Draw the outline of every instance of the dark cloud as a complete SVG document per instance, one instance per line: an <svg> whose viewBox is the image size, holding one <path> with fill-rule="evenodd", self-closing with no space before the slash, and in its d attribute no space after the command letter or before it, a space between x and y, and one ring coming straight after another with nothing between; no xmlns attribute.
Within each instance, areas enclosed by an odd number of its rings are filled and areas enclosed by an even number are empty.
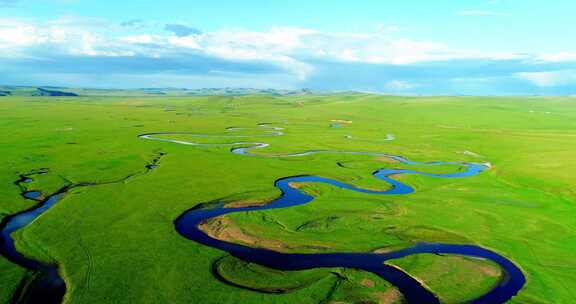
<svg viewBox="0 0 576 304"><path fill-rule="evenodd" d="M223 59L200 54L188 53L184 53L158 58L140 56L77 56L57 55L39 60L31 59L8 59L0 60L0 68L4 71L17 71L22 74L31 73L64 73L89 74L93 73L108 74L148 74L163 73L197 75L207 74L215 71L220 72L251 74L272 74L285 72L276 65L260 61L253 61L245 60L239 61Z"/></svg>
<svg viewBox="0 0 576 304"><path fill-rule="evenodd" d="M218 58L200 54L194 54L189 52L164 57L156 58L142 56L119 57L89 56L76 56L56 55L36 60L28 58L14 59L0 58L0 84L33 85L51 85L85 87L102 87L119 88L142 87L184 87L191 88L214 87L247 87L280 88L297 81L284 70L276 65L267 62L246 60L237 61Z"/></svg>
<svg viewBox="0 0 576 304"><path fill-rule="evenodd" d="M302 86L320 90L358 90L388 92L394 91L387 86L390 82L401 81L414 85L411 89L401 91L410 93L431 95L440 94L455 95L459 94L468 95L521 95L534 94L567 95L576 94L576 84L550 87L540 87L530 82L515 76L516 73L529 72L546 72L561 69L576 69L576 63L544 63L528 62L521 60L457 60L453 61L422 63L406 65L376 64L330 61L312 61L307 62L315 67L315 72L303 82Z"/></svg>
<svg viewBox="0 0 576 304"><path fill-rule="evenodd" d="M200 30L195 28L180 24L166 24L164 28L167 31L174 33L176 36L181 37L189 36L194 35L198 35L202 33Z"/></svg>

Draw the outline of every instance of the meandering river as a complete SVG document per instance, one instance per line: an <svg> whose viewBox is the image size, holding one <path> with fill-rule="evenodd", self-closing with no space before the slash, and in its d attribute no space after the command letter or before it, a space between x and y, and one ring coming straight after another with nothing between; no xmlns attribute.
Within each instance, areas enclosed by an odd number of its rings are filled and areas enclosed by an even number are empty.
<svg viewBox="0 0 576 304"><path fill-rule="evenodd" d="M56 262L50 263L36 260L19 252L12 234L23 229L31 224L54 206L71 190L75 188L97 186L124 182L131 178L145 174L157 167L164 153L159 153L143 170L129 174L121 178L109 181L97 182L68 183L53 193L45 195L39 190L29 190L27 185L33 182L36 176L48 173L46 168L33 173L21 175L15 183L20 189L22 197L37 203L28 209L6 217L0 223L0 254L10 261L28 270L30 274L23 278L18 288L12 298L12 303L31 303L54 304L61 303L66 292L66 284L59 272L59 268Z"/></svg>
<svg viewBox="0 0 576 304"><path fill-rule="evenodd" d="M222 204L210 209L194 208L183 213L175 222L176 229L182 236L199 243L228 252L232 255L245 261L280 270L302 270L314 268L346 267L369 271L388 281L399 289L408 303L415 304L430 304L439 303L439 298L417 280L398 268L385 264L389 260L425 253L440 254L453 254L489 260L499 265L504 273L501 280L490 291L470 302L476 304L496 304L505 303L520 291L526 282L525 278L519 267L502 255L486 248L471 244L421 243L408 248L385 253L358 253L354 252L336 253L284 253L266 249L250 247L213 238L198 228L200 224L212 218L238 212L246 212L290 207L305 204L314 200L313 196L293 186L293 183L323 183L346 190L375 195L406 195L415 191L412 187L392 177L403 174L416 174L439 178L462 178L477 175L489 168L487 164L452 162L414 162L400 156L369 152L314 150L289 154L269 155L253 154L250 150L268 147L266 142L236 142L224 144L205 144L189 141L165 138L161 136L182 135L190 135L196 137L218 137L231 138L256 136L231 134L217 135L167 132L143 134L139 138L195 146L231 146L231 153L254 157L297 157L315 154L352 154L385 157L403 164L412 165L434 166L451 164L460 166L464 170L446 174L435 174L405 169L381 169L374 172L373 176L389 184L391 188L381 191L364 189L333 179L316 176L305 175L288 177L277 180L274 185L283 193L277 198L264 206L236 207L226 207ZM17 250L12 234L30 224L51 208L70 190L76 187L94 186L121 182L156 168L163 152L140 172L134 173L117 180L100 183L83 183L66 185L52 194L44 197L41 191L28 190L25 184L31 183L35 175L43 172L21 176L16 183L21 189L24 198L38 202L29 209L7 217L0 223L0 253L10 261L32 271L32 278L24 279L13 298L13 304L21 302L55 304L61 302L66 291L66 284L60 275L56 263L45 263L26 256ZM283 136L282 128L269 126L269 124L263 123L258 125L267 131L263 136ZM231 132L240 130L243 128L227 128Z"/></svg>
<svg viewBox="0 0 576 304"><path fill-rule="evenodd" d="M415 191L412 187L393 178L401 174L416 174L439 178L463 178L479 174L488 168L487 164L452 162L414 162L400 156L379 153L365 152L316 150L297 153L276 155L265 155L250 153L251 149L266 148L268 144L261 142L236 142L224 144L204 144L195 142L165 138L160 136L183 135L196 135L189 133L166 133L143 134L139 138L196 146L232 146L231 153L255 157L295 157L321 153L366 155L384 157L409 165L417 165L432 166L452 164L461 166L464 170L446 174L434 174L404 169L381 169L374 172L373 176L389 184L392 188L382 191L364 189L332 179L307 175L288 177L277 180L274 185L282 192L281 196L266 205L234 208L222 205L208 209L194 208L182 214L175 222L176 229L182 236L199 243L225 251L232 255L245 261L280 270L302 270L314 268L343 267L359 269L374 273L397 287L403 295L406 301L411 304L429 304L440 303L439 298L417 280L398 268L385 264L386 261L416 254L452 254L489 260L499 265L503 272L501 280L489 292L469 302L475 304L498 304L507 302L520 291L526 282L525 277L519 267L505 257L493 251L477 245L434 243L420 243L411 247L386 253L325 253L311 254L284 253L266 249L250 247L213 238L199 228L200 224L212 218L238 212L246 212L290 207L305 204L313 201L314 197L295 187L291 183L322 183L343 189L375 195L406 195ZM273 128L275 135L282 135L281 128L271 127L266 124L259 124L264 128ZM228 137L232 135L218 135Z"/></svg>

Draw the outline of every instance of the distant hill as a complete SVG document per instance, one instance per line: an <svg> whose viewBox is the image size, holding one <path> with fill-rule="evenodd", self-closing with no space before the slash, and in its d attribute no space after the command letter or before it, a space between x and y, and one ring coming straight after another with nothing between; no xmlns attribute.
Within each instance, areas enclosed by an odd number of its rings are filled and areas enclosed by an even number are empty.
<svg viewBox="0 0 576 304"><path fill-rule="evenodd" d="M209 96L216 95L233 96L256 95L270 95L279 96L298 95L302 95L309 94L312 92L306 89L302 90L292 90L270 89L239 88L204 88L202 89L186 90L186 95L201 96Z"/></svg>
<svg viewBox="0 0 576 304"><path fill-rule="evenodd" d="M67 92L56 90L50 90L43 88L37 88L36 92L32 93L32 96L79 96L79 95L75 93Z"/></svg>
<svg viewBox="0 0 576 304"><path fill-rule="evenodd" d="M339 94L360 94L360 92L349 91L345 92L324 92L307 89L290 90L286 89L268 89L246 88L202 88L198 89L176 88L147 88L125 89L104 89L82 88L74 88L47 86L38 87L30 86L4 86L0 85L0 96L6 96L10 95L15 96L125 96L136 97L169 96L173 97L184 96L236 96L259 95L284 96L299 96L317 94L326 94L330 95Z"/></svg>
<svg viewBox="0 0 576 304"><path fill-rule="evenodd" d="M80 96L81 88L80 90L76 89L55 87L43 87L21 86L0 86L0 96L71 96Z"/></svg>

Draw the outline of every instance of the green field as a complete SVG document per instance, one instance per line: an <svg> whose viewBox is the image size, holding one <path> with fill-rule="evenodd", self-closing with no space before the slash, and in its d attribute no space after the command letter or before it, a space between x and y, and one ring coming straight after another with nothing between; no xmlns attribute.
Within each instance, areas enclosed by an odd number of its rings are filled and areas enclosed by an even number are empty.
<svg viewBox="0 0 576 304"><path fill-rule="evenodd" d="M23 199L14 182L22 175L44 167L50 170L27 187L49 194L69 183L114 181L141 171L160 153L165 153L156 169L120 182L76 189L29 226L13 235L19 251L38 260L58 263L67 286L66 303L401 303L402 299L394 287L374 275L351 269L315 269L299 272L283 272L247 263L181 237L174 228L174 220L183 212L199 204L221 201L229 203L263 203L280 195L273 182L279 178L305 174L332 178L370 189L385 189L388 185L370 175L378 168L418 168L360 155L315 155L292 158L266 158L250 157L229 153L230 147L191 146L139 139L137 135L153 132L190 132L204 134L226 134L226 127L252 128L233 132L245 141L264 141L271 146L251 152L262 154L291 153L317 149L380 152L403 156L415 161L490 162L491 169L477 176L451 180L411 175L398 178L416 189L415 194L383 197L341 190L321 184L301 185L317 198L310 204L283 209L234 214L205 225L225 240L288 252L365 252L397 248L420 242L475 244L496 251L519 265L528 279L524 288L511 304L575 303L576 243L576 97L402 97L359 94L340 95L161 97L42 97L22 96L0 97L1 166L0 175L0 219L33 206L33 201ZM482 295L503 277L499 269L489 262L457 256L421 255L395 260L393 264L417 278L446 303L461 303ZM0 303L7 303L28 272L0 257ZM268 137L256 124L266 122L284 128L284 136ZM183 135L169 138L224 144L238 139L192 137ZM425 170L437 173L458 171L456 166L444 165ZM394 134L394 140L386 140L388 134Z"/></svg>

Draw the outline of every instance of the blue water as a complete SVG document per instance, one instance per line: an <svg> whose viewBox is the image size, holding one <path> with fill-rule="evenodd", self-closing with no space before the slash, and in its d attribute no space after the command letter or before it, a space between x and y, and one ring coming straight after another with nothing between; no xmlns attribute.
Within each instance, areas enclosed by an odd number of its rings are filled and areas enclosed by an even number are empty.
<svg viewBox="0 0 576 304"><path fill-rule="evenodd" d="M29 284L26 289L26 294L16 294L13 299L13 303L39 303L52 304L61 303L66 290L65 282L59 275L57 266L41 262L27 257L18 252L12 234L30 224L46 211L56 204L63 196L66 190L62 190L50 196L43 200L39 200L43 194L39 191L27 191L22 193L22 196L31 200L39 201L39 203L30 209L4 218L0 226L0 254L10 261L36 273L32 283ZM17 181L16 183L28 183L32 182L31 177Z"/></svg>
<svg viewBox="0 0 576 304"><path fill-rule="evenodd" d="M39 191L27 191L22 194L22 196L28 199L37 200L41 197L42 193Z"/></svg>
<svg viewBox="0 0 576 304"><path fill-rule="evenodd" d="M24 184L32 183L33 179L29 176L23 175L15 183L22 191L21 195L27 199L37 201L36 205L29 209L19 213L5 217L0 224L0 254L12 262L33 271L34 276L31 282L23 281L26 285L19 288L12 301L14 303L31 303L54 304L61 303L66 291L66 286L64 281L58 272L58 267L55 265L34 260L25 256L18 252L12 234L32 223L64 197L65 194L70 190L77 187L85 187L117 183L123 182L132 177L146 173L158 167L160 160L166 153L160 152L157 157L153 159L152 163L145 166L146 171L139 173L133 173L121 178L112 181L94 182L83 182L65 186L51 195L44 198L42 192L34 190L30 191ZM48 173L46 168L34 173L28 175L35 175Z"/></svg>
<svg viewBox="0 0 576 304"><path fill-rule="evenodd" d="M507 302L521 290L527 280L519 267L502 255L476 245L433 243L420 243L408 248L386 253L336 253L302 254L283 253L271 250L245 246L216 239L211 237L198 228L200 224L214 217L237 212L245 212L292 207L313 201L314 197L289 185L294 182L321 183L352 191L376 195L405 195L415 192L412 187L396 180L392 176L402 174L414 174L440 178L460 178L474 176L486 170L489 166L482 164L451 162L430 162L422 163L411 161L402 157L380 153L314 150L299 153L276 155L262 155L250 153L249 149L267 148L268 144L259 142L238 142L226 144L204 144L186 141L157 138L158 135L170 135L174 133L153 133L139 136L142 138L188 145L209 146L219 146L226 145L233 146L231 152L236 154L257 157L294 157L315 154L344 154L378 156L387 157L404 164L432 166L441 165L460 165L464 171L445 174L434 174L405 169L381 169L374 172L373 176L387 182L392 188L382 191L364 189L332 179L306 175L283 178L275 182L275 187L282 191L282 195L267 205L259 206L232 208L221 206L209 209L191 209L182 214L175 222L176 229L182 236L199 243L228 252L232 255L245 261L280 270L301 270L314 268L341 267L360 269L374 273L396 286L410 304L429 304L439 303L438 298L408 274L396 268L383 264L387 261L416 254L454 254L489 260L499 265L504 273L500 282L484 295L470 302L474 304L499 304Z"/></svg>
<svg viewBox="0 0 576 304"><path fill-rule="evenodd" d="M177 231L187 238L208 246L226 251L232 255L246 261L281 270L299 270L323 267L344 267L360 269L372 272L393 284L401 291L408 303L439 303L437 297L425 288L416 280L400 270L383 264L386 261L415 254L431 253L438 254L455 254L486 259L498 264L505 271L504 279L488 293L470 303L488 303L493 304L504 303L519 292L525 282L524 275L516 265L504 257L494 252L475 245L467 245L432 243L422 243L405 249L383 254L371 253L296 254L281 253L276 251L249 247L219 240L211 237L199 229L197 226L208 219L230 213L283 208L304 204L311 202L315 198L289 185L294 182L324 183L343 189L370 194L383 195L398 195L412 193L415 189L394 179L389 175L404 174L419 174L436 177L447 178L455 178L475 175L483 171L487 167L476 164L465 164L467 171L449 174L435 174L423 173L409 170L384 169L376 171L373 175L391 184L392 188L385 191L378 191L359 188L336 180L314 176L300 176L281 179L274 185L282 191L282 195L266 206L234 208L222 207L207 210L199 209L192 209L183 214L175 223Z"/></svg>

